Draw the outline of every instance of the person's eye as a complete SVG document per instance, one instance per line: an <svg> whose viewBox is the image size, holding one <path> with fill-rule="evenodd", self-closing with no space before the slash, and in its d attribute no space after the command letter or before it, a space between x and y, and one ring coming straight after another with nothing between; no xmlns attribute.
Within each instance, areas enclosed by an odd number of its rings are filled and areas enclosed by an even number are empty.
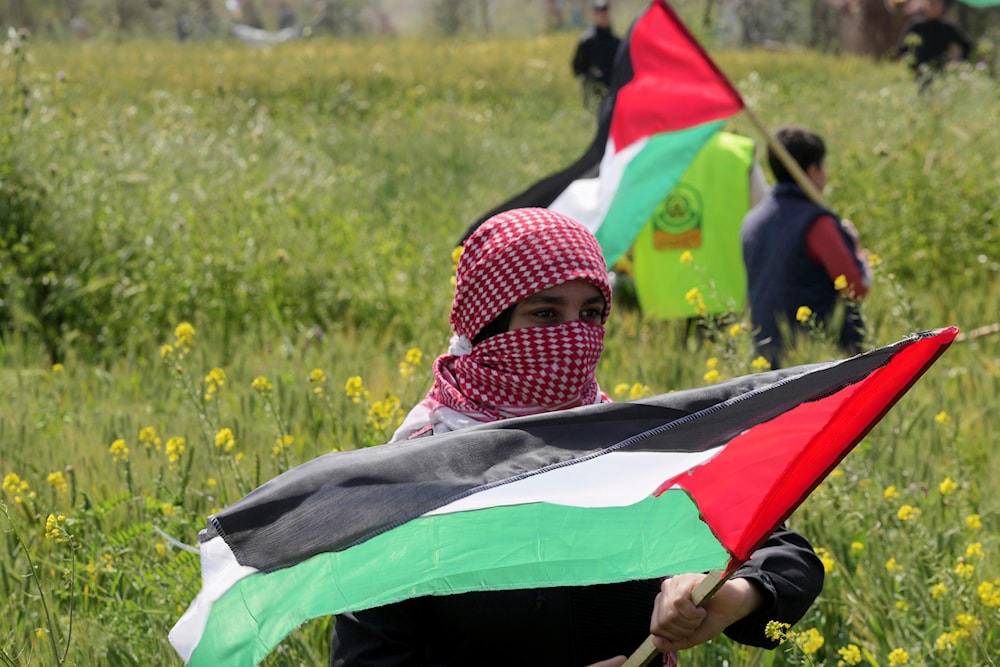
<svg viewBox="0 0 1000 667"><path fill-rule="evenodd" d="M550 319L556 317L556 313L553 309L549 308L542 309L536 310L531 313L531 316L537 319L541 319L545 320Z"/></svg>
<svg viewBox="0 0 1000 667"><path fill-rule="evenodd" d="M594 308L590 309L587 309L581 312L580 317L582 319L594 321L600 321L603 315L603 311L599 309Z"/></svg>

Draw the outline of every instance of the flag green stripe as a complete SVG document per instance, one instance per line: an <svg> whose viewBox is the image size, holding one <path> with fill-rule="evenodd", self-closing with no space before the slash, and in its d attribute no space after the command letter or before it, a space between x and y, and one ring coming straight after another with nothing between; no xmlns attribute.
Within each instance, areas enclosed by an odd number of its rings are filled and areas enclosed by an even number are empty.
<svg viewBox="0 0 1000 667"><path fill-rule="evenodd" d="M608 266L612 266L628 249L655 209L672 189L707 140L724 125L727 118L678 131L654 135L626 167L607 214L595 234L603 250Z"/></svg>
<svg viewBox="0 0 1000 667"><path fill-rule="evenodd" d="M1000 0L960 0L965 4L970 6L983 8L995 6L1000 5Z"/></svg>
<svg viewBox="0 0 1000 667"><path fill-rule="evenodd" d="M379 606L411 597L483 590L515 589L647 579L672 574L725 568L730 556L699 517L698 508L684 491L673 490L626 507L588 508L543 504L518 505L419 518L342 552L320 554L293 567L243 578L213 605L205 631L188 664L193 666L248 665L261 661L290 632L307 619L344 611Z"/></svg>

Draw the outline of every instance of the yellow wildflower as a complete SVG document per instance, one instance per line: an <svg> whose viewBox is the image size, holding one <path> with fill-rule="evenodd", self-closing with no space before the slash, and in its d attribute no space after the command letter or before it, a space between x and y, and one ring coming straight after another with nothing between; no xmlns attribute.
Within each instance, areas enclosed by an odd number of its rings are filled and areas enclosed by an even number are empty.
<svg viewBox="0 0 1000 667"><path fill-rule="evenodd" d="M933 599L938 599L942 597L948 593L948 587L943 583L939 582L932 586L930 590Z"/></svg>
<svg viewBox="0 0 1000 667"><path fill-rule="evenodd" d="M410 378L414 372L414 366L406 361L404 360L399 363L399 373L401 378L405 380Z"/></svg>
<svg viewBox="0 0 1000 667"><path fill-rule="evenodd" d="M950 415L946 411L942 411L937 414L934 419L939 424L944 424L950 421L951 419Z"/></svg>
<svg viewBox="0 0 1000 667"><path fill-rule="evenodd" d="M890 500L895 498L899 496L896 485L889 485L883 492L883 496L885 500Z"/></svg>
<svg viewBox="0 0 1000 667"><path fill-rule="evenodd" d="M696 306L701 303L703 299L699 289L697 287L689 289L685 296L686 301L692 306Z"/></svg>
<svg viewBox="0 0 1000 667"><path fill-rule="evenodd" d="M108 553L104 553L102 556L102 568L104 572L112 573L117 571L115 563L113 554Z"/></svg>
<svg viewBox="0 0 1000 667"><path fill-rule="evenodd" d="M908 504L904 504L899 509L897 513L897 518L902 521L907 521L918 518L921 514L921 510Z"/></svg>
<svg viewBox="0 0 1000 667"><path fill-rule="evenodd" d="M47 481L56 493L64 493L68 491L68 483L61 471L57 471L50 473L47 477Z"/></svg>
<svg viewBox="0 0 1000 667"><path fill-rule="evenodd" d="M885 564L885 569L891 573L895 572L899 572L903 570L903 566L898 563L895 558L889 558Z"/></svg>
<svg viewBox="0 0 1000 667"><path fill-rule="evenodd" d="M807 323L812 316L813 312L808 306L800 306L796 312L796 320L801 323Z"/></svg>
<svg viewBox="0 0 1000 667"><path fill-rule="evenodd" d="M212 488L216 487L218 483L216 479L214 478L208 478L206 481L206 485Z"/></svg>
<svg viewBox="0 0 1000 667"><path fill-rule="evenodd" d="M972 631L978 628L982 624L974 615L966 613L956 615L956 623L964 629Z"/></svg>
<svg viewBox="0 0 1000 667"><path fill-rule="evenodd" d="M159 350L161 355L161 357L164 361L168 361L173 355L175 350L173 346L168 344L165 344L160 346Z"/></svg>
<svg viewBox="0 0 1000 667"><path fill-rule="evenodd" d="M154 546L154 548L159 557L164 557L166 554L166 548L164 544L158 541Z"/></svg>
<svg viewBox="0 0 1000 667"><path fill-rule="evenodd" d="M625 396L629 392L630 386L626 383L619 383L614 387L613 393L617 398L621 398Z"/></svg>
<svg viewBox="0 0 1000 667"><path fill-rule="evenodd" d="M935 641L935 648L940 651L954 649L958 642L958 638L954 632L943 632Z"/></svg>
<svg viewBox="0 0 1000 667"><path fill-rule="evenodd" d="M165 448L165 453L170 463L177 463L186 451L185 439L182 437L172 437L167 442Z"/></svg>
<svg viewBox="0 0 1000 667"><path fill-rule="evenodd" d="M452 263L452 274L450 278L450 282L453 286L457 284L457 271L459 262L464 249L463 246L458 246L453 250L451 255Z"/></svg>
<svg viewBox="0 0 1000 667"><path fill-rule="evenodd" d="M982 523L981 518L979 514L970 514L965 519L965 523L971 530L976 531L980 530L982 527Z"/></svg>
<svg viewBox="0 0 1000 667"><path fill-rule="evenodd" d="M968 545L965 555L966 558L975 558L980 560L984 558L984 553L981 542L976 542Z"/></svg>
<svg viewBox="0 0 1000 667"><path fill-rule="evenodd" d="M65 530L64 525L67 519L65 515L59 514L60 515L49 514L46 520L45 527L45 535L46 539L52 539L57 542L62 542L68 536Z"/></svg>
<svg viewBox="0 0 1000 667"><path fill-rule="evenodd" d="M742 324L733 324L729 329L728 333L731 338L735 338L739 336L744 330Z"/></svg>
<svg viewBox="0 0 1000 667"><path fill-rule="evenodd" d="M629 389L629 400L637 400L649 395L651 393L649 387L640 383L634 383Z"/></svg>
<svg viewBox="0 0 1000 667"><path fill-rule="evenodd" d="M829 574L835 569L835 560L827 549L822 547L816 547L814 550L816 554L822 562L825 573Z"/></svg>
<svg viewBox="0 0 1000 667"><path fill-rule="evenodd" d="M317 368L312 371L309 376L309 382L315 385L313 388L313 393L318 394L323 394L323 385L327 382L327 377L322 369Z"/></svg>
<svg viewBox="0 0 1000 667"><path fill-rule="evenodd" d="M158 453L161 449L162 441L153 427L149 426L140 430L138 437L139 443L144 444L147 449L152 445Z"/></svg>
<svg viewBox="0 0 1000 667"><path fill-rule="evenodd" d="M408 350L405 356L405 361L410 364L414 366L419 366L422 362L423 352L418 348L415 347Z"/></svg>
<svg viewBox="0 0 1000 667"><path fill-rule="evenodd" d="M874 253L868 253L868 261L869 267L874 268L878 266L882 263L882 258L878 255Z"/></svg>
<svg viewBox="0 0 1000 667"><path fill-rule="evenodd" d="M706 360L706 369L711 370L716 369L718 362L718 358L712 357Z"/></svg>
<svg viewBox="0 0 1000 667"><path fill-rule="evenodd" d="M15 473L10 473L5 476L2 485L2 489L11 495L18 495L23 494L28 491L29 485L27 481L23 480Z"/></svg>
<svg viewBox="0 0 1000 667"><path fill-rule="evenodd" d="M44 628L40 627L35 629L35 634L36 638L41 639L42 639L46 636L47 632L48 631Z"/></svg>
<svg viewBox="0 0 1000 667"><path fill-rule="evenodd" d="M680 258L680 262L685 265L690 265L693 263L694 259L693 255L690 251L686 250L681 254Z"/></svg>
<svg viewBox="0 0 1000 667"><path fill-rule="evenodd" d="M785 639L787 631L790 627L790 624L772 620L767 622L765 629L765 635L769 640L779 642Z"/></svg>
<svg viewBox="0 0 1000 667"><path fill-rule="evenodd" d="M251 385L261 396L266 397L269 395L272 390L272 386L269 380L264 376L258 376L252 381Z"/></svg>
<svg viewBox="0 0 1000 667"><path fill-rule="evenodd" d="M860 648L854 644L849 644L840 648L837 652L840 657L843 664L853 666L860 664L862 659L862 654Z"/></svg>
<svg viewBox="0 0 1000 667"><path fill-rule="evenodd" d="M960 560L955 566L954 571L956 574L964 578L970 578L974 574L975 566Z"/></svg>
<svg viewBox="0 0 1000 667"><path fill-rule="evenodd" d="M853 541L850 546L850 550L852 554L859 554L865 550L865 546L862 542L858 541Z"/></svg>
<svg viewBox="0 0 1000 667"><path fill-rule="evenodd" d="M888 663L890 667L895 667L901 665L905 665L909 663L909 654L903 649L897 648L890 652L888 659Z"/></svg>
<svg viewBox="0 0 1000 667"><path fill-rule="evenodd" d="M941 494L946 496L951 494L959 487L949 476L944 479L939 485L939 490Z"/></svg>
<svg viewBox="0 0 1000 667"><path fill-rule="evenodd" d="M220 368L214 368L206 375L204 379L206 383L213 384L220 386L224 385L226 378L224 370Z"/></svg>
<svg viewBox="0 0 1000 667"><path fill-rule="evenodd" d="M350 397L355 404L360 403L362 399L368 400L369 392L365 389L362 378L359 376L353 376L348 378L345 384L345 391L348 397Z"/></svg>
<svg viewBox="0 0 1000 667"><path fill-rule="evenodd" d="M393 396L388 396L384 400L375 402L371 405L367 419L368 424L378 430L387 430L392 424L395 416L399 408L399 399Z"/></svg>
<svg viewBox="0 0 1000 667"><path fill-rule="evenodd" d="M719 371L713 369L705 373L703 377L706 382L711 383L715 383L719 381L720 377Z"/></svg>
<svg viewBox="0 0 1000 667"><path fill-rule="evenodd" d="M847 280L845 275L841 274L836 277L834 281L834 290L841 291L847 288Z"/></svg>
<svg viewBox="0 0 1000 667"><path fill-rule="evenodd" d="M805 631L797 634L797 643L803 652L808 655L816 653L825 643L825 639L816 628L810 628Z"/></svg>
<svg viewBox="0 0 1000 667"><path fill-rule="evenodd" d="M751 364L753 369L758 372L766 371L771 369L771 363L767 359L762 356L758 356Z"/></svg>
<svg viewBox="0 0 1000 667"><path fill-rule="evenodd" d="M908 610L910 607L910 603L905 600L898 600L894 603L897 610L904 611Z"/></svg>
<svg viewBox="0 0 1000 667"><path fill-rule="evenodd" d="M117 439L109 446L109 451L115 461L128 461L129 454L129 450L124 440L122 439Z"/></svg>
<svg viewBox="0 0 1000 667"><path fill-rule="evenodd" d="M215 437L215 446L227 453L231 452L236 446L234 435L231 429L227 427L219 430Z"/></svg>
<svg viewBox="0 0 1000 667"><path fill-rule="evenodd" d="M174 346L179 347L190 348L193 344L195 330L191 324L187 322L178 323L174 333L176 340Z"/></svg>
<svg viewBox="0 0 1000 667"><path fill-rule="evenodd" d="M276 458L281 455L283 451L292 445L294 441L294 436L285 434L285 435L280 437L275 440L275 445L272 449L272 458Z"/></svg>
<svg viewBox="0 0 1000 667"><path fill-rule="evenodd" d="M205 376L204 381L206 384L205 400L208 401L212 400L217 390L224 385L226 379L225 372L220 368L214 368Z"/></svg>
<svg viewBox="0 0 1000 667"><path fill-rule="evenodd" d="M58 374L64 372L65 368L63 364L59 363L54 363L50 371L54 374Z"/></svg>
<svg viewBox="0 0 1000 667"><path fill-rule="evenodd" d="M992 582L985 581L980 583L977 588L977 593L982 603L986 606L992 608L1000 607L1000 579L996 579Z"/></svg>

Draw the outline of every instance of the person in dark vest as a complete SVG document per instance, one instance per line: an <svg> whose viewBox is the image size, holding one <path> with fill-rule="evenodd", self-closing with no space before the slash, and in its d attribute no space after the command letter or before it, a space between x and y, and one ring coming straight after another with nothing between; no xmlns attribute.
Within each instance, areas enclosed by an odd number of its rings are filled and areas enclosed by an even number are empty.
<svg viewBox="0 0 1000 667"><path fill-rule="evenodd" d="M593 25L580 37L572 61L572 68L575 75L580 79L584 106L589 107L603 99L610 85L615 55L621 42L620 38L613 31L610 18L610 9L607 0L596 0L593 5L592 16Z"/></svg>
<svg viewBox="0 0 1000 667"><path fill-rule="evenodd" d="M837 345L846 353L855 354L862 350L865 326L856 303L869 292L871 277L866 252L860 248L858 232L850 221L840 219L831 211L813 203L773 151L768 149L768 162L777 182L771 193L746 215L741 230L743 257L747 273L748 297L756 350L775 368L779 367L797 333L831 325L839 302L846 305ZM776 138L796 161L820 193L828 182L825 163L826 150L822 138L802 126L786 126L777 131Z"/></svg>

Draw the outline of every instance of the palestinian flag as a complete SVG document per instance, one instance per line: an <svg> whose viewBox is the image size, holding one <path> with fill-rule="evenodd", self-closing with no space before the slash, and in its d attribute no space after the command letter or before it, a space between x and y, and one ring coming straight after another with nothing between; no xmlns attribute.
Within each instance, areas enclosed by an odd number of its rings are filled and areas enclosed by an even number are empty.
<svg viewBox="0 0 1000 667"><path fill-rule="evenodd" d="M372 607L422 595L620 582L688 572L736 569L788 516L951 343L957 328L924 333L847 360L785 369L627 403L597 405L497 422L441 435L323 456L273 479L210 519L200 537L203 589L169 635L173 646L189 665L250 665L259 662L290 632L309 618Z"/></svg>
<svg viewBox="0 0 1000 667"><path fill-rule="evenodd" d="M640 230L677 182L704 143L744 106L743 99L664 0L655 0L630 28L617 55L610 91L602 106L595 139L579 161L550 176L486 214L469 228L463 240L481 223L496 213L515 208L532 207L551 208L586 225L598 238L609 266L627 251Z"/></svg>

